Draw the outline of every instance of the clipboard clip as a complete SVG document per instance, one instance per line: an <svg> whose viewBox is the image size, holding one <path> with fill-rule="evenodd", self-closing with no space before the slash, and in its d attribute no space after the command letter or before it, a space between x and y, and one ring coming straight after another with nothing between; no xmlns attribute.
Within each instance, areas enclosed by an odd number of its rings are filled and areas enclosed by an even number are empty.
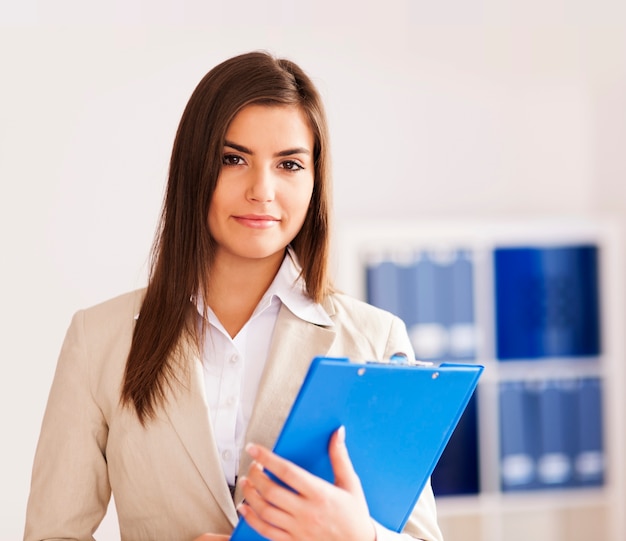
<svg viewBox="0 0 626 541"><path fill-rule="evenodd" d="M410 359L406 353L402 352L398 352L391 355L389 359L381 360L375 362L381 364L390 364L410 366L419 366L428 367L433 366L434 362L422 361L415 359Z"/></svg>

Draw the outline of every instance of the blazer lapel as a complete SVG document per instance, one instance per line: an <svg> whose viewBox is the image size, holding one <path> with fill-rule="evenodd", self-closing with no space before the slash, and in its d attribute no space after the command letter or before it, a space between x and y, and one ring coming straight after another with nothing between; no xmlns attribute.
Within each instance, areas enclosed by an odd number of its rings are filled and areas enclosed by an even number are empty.
<svg viewBox="0 0 626 541"><path fill-rule="evenodd" d="M258 443L271 448L274 444L300 388L313 357L326 354L329 350L335 338L336 332L333 327L323 327L303 321L291 312L283 305L279 313L270 352L258 392L257 397L246 435L245 441ZM240 458L239 475L243 475L247 472L251 461L245 450ZM239 486L235 493L235 503L239 503L241 499Z"/></svg>
<svg viewBox="0 0 626 541"><path fill-rule="evenodd" d="M169 392L166 413L172 426L186 449L189 456L209 489L230 523L234 526L238 520L236 511L222 468L210 420L209 412L205 397L204 378L201 360L190 345L186 344L184 357L187 363L188 377L182 378L185 382L185 389L181 392Z"/></svg>

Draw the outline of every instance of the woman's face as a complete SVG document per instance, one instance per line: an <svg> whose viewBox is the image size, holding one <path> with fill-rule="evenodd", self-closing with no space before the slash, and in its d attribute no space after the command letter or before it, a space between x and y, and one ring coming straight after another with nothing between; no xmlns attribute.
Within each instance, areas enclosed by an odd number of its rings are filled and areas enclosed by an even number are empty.
<svg viewBox="0 0 626 541"><path fill-rule="evenodd" d="M227 131L222 156L222 165L208 213L209 229L218 246L216 257L231 257L249 259L259 259L271 257L282 258L284 249L298 233L304 222L312 194L314 182L314 166L313 159L314 137L305 114L297 106L273 106L251 105L242 109L234 118Z"/></svg>

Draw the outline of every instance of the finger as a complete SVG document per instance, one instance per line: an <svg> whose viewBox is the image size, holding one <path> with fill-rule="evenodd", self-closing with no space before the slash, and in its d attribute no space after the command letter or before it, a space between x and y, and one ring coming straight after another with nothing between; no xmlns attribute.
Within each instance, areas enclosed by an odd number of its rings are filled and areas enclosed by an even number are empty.
<svg viewBox="0 0 626 541"><path fill-rule="evenodd" d="M244 477L241 481L242 490L245 500L241 507L240 511L244 511L249 510L259 520L278 528L283 529L294 521L287 512L281 508L274 505L264 497L248 477Z"/></svg>
<svg viewBox="0 0 626 541"><path fill-rule="evenodd" d="M255 461L274 475L278 479L297 493L305 496L316 493L319 489L319 485L322 481L305 470L296 465L291 462L280 457L263 446L255 444L248 444L245 449Z"/></svg>
<svg viewBox="0 0 626 541"><path fill-rule="evenodd" d="M362 489L361 484L352 464L345 441L345 427L342 426L334 432L329 443L329 455L335 479L335 485L352 493L362 494Z"/></svg>
<svg viewBox="0 0 626 541"><path fill-rule="evenodd" d="M254 462L250 468L243 484L243 494L246 499L254 492L270 504L281 509L290 514L299 508L298 501L299 495L291 490L278 483L267 474L258 463Z"/></svg>
<svg viewBox="0 0 626 541"><path fill-rule="evenodd" d="M242 516L251 528L252 528L262 536L273 541L288 541L292 538L288 533L269 522L264 521L252 508L248 503L241 503L237 509Z"/></svg>
<svg viewBox="0 0 626 541"><path fill-rule="evenodd" d="M272 476L267 474L257 462L254 462L248 473L243 492L244 498L248 499L251 493L250 501L255 503L257 495L269 504L284 512L285 516L280 516L281 520L280 524L287 524L287 516L291 517L293 523L293 517L298 515L306 505L306 500L301 495L277 481Z"/></svg>

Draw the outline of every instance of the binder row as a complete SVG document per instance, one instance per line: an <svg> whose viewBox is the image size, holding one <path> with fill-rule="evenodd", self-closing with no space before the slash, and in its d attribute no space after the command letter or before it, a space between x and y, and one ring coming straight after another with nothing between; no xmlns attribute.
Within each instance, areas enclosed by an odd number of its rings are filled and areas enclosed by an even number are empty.
<svg viewBox="0 0 626 541"><path fill-rule="evenodd" d="M500 383L500 428L501 488L505 491L602 485L604 479L604 459L602 429L602 393L600 378L577 378L537 381L516 381Z"/></svg>
<svg viewBox="0 0 626 541"><path fill-rule="evenodd" d="M462 249L444 252L420 251L401 261L382 260L366 267L367 298L369 302L399 316L406 324L417 358L424 360L475 360L477 340L474 311L473 264L471 251Z"/></svg>
<svg viewBox="0 0 626 541"><path fill-rule="evenodd" d="M370 257L365 266L368 302L398 315L406 325L418 359L436 361L473 361L480 358L480 338L492 336L494 342L485 349L494 352L497 363L559 359L575 363L584 358L598 359L601 352L599 249L591 244L551 246L496 246L483 261L490 261L491 267L477 265L477 253L466 247L442 250L419 250L397 257ZM500 478L502 491L512 491L601 485L604 481L604 466L602 432L601 382L599 378L575 378L564 363L563 377L531 381L499 382L500 448ZM479 493L479 419L475 398L464 414L432 477L435 495ZM476 307L482 303L492 303L485 312L493 314L493 329L482 328L477 324ZM479 298L476 293L477 276L484 283L493 282L489 298Z"/></svg>
<svg viewBox="0 0 626 541"><path fill-rule="evenodd" d="M499 247L493 250L494 301L496 358L501 361L558 357L584 357L600 355L601 346L598 259L598 248L591 245L558 247ZM450 251L421 251L401 260L385 259L366 265L367 301L398 315L407 326L417 357L426 360L475 360L478 338L482 334L475 321L474 256L471 250L461 249Z"/></svg>

